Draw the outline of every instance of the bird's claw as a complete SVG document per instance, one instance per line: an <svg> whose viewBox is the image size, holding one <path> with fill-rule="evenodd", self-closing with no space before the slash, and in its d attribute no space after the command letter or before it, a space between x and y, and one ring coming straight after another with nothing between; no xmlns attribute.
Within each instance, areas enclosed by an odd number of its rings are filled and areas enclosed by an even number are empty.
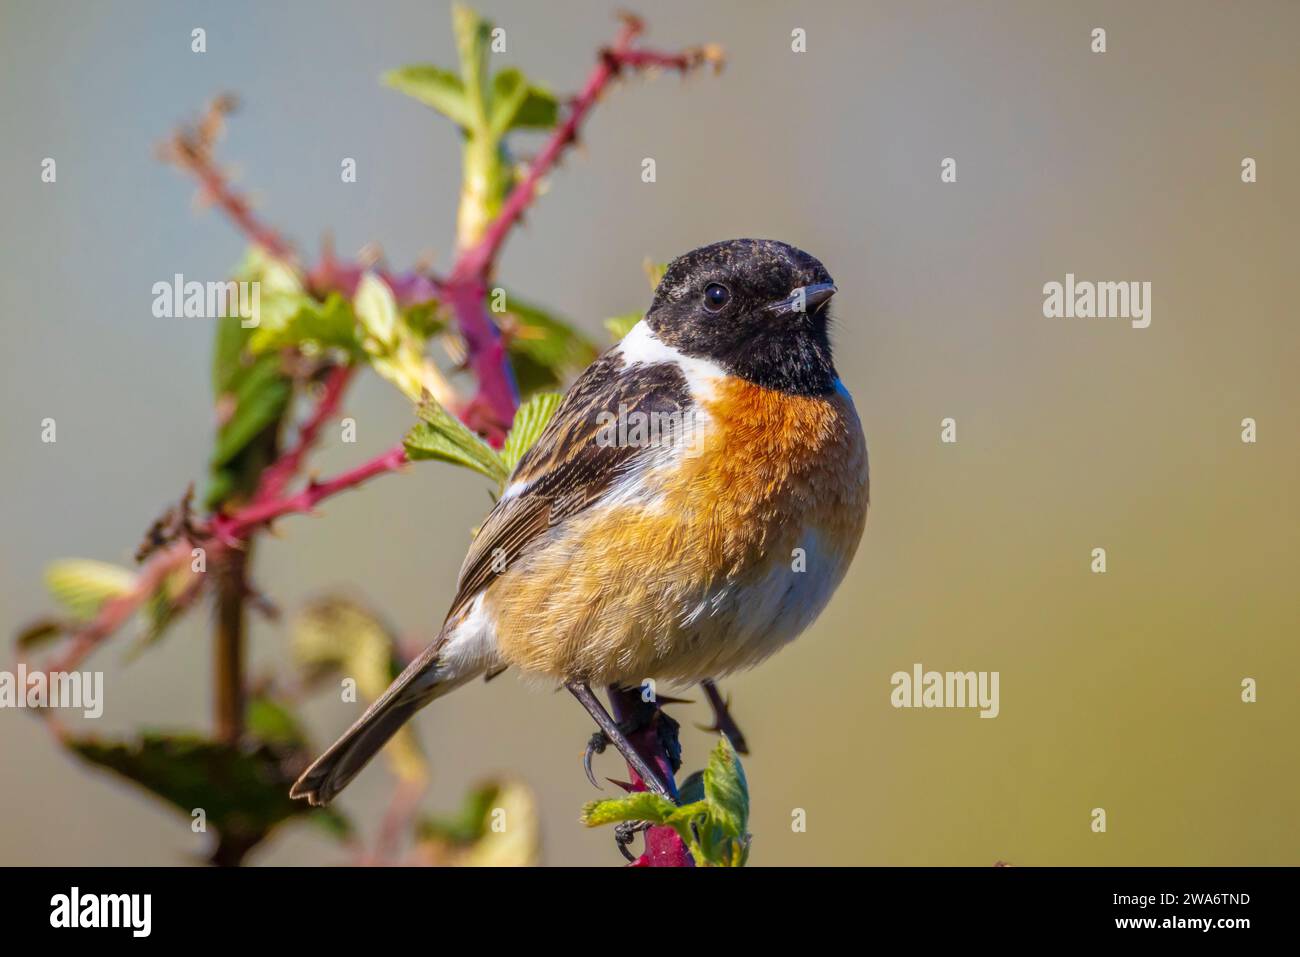
<svg viewBox="0 0 1300 957"><path fill-rule="evenodd" d="M649 829L651 822L643 821L625 821L617 824L614 829L616 845L618 849L628 862L635 863L637 858L633 856L628 847L635 838L636 834Z"/></svg>
<svg viewBox="0 0 1300 957"><path fill-rule="evenodd" d="M586 775L592 786L599 790L602 789L595 776L592 764L593 756L597 754L603 754L610 742L609 737L602 731L596 731L589 740L584 753L583 764Z"/></svg>

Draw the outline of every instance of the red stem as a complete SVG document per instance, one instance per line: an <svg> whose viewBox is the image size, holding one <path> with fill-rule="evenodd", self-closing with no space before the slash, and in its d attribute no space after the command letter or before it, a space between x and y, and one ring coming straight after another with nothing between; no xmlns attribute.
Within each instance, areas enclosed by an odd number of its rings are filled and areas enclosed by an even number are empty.
<svg viewBox="0 0 1300 957"><path fill-rule="evenodd" d="M628 736L628 741L668 785L676 800L676 790L673 765L660 735L659 723L662 715L658 704L648 704L642 700L639 689L619 689L611 686L609 693L612 715L620 724L637 715L640 728ZM645 852L630 866L649 867L693 867L695 862L675 829L668 826L654 826L645 831ZM633 791L646 791L646 784L629 764L628 770ZM651 710L647 719L645 712L647 708Z"/></svg>
<svg viewBox="0 0 1300 957"><path fill-rule="evenodd" d="M406 451L401 444L390 449L378 457L324 482L312 482L295 494L273 499L256 501L231 515L216 515L211 520L210 529L218 539L228 544L238 542L257 527L284 515L311 512L319 502L331 496L358 486L376 476L399 470L407 461Z"/></svg>
<svg viewBox="0 0 1300 957"><path fill-rule="evenodd" d="M506 238L535 200L540 181L554 169L565 150L577 141L578 129L609 85L626 66L635 69L666 67L685 71L707 61L718 62L717 53L699 48L676 55L630 48L643 29L642 21L628 15L614 45L601 51L600 61L593 67L563 122L556 128L477 242L460 252L443 287L443 294L450 303L469 351L469 360L478 380L478 390L468 406L467 413L486 413L489 421L476 423L486 428L494 445L499 443L512 419L519 400L506 350L484 304L490 277Z"/></svg>
<svg viewBox="0 0 1300 957"><path fill-rule="evenodd" d="M353 366L339 365L330 369L324 382L321 395L311 416L300 428L296 445L266 468L262 474L256 498L260 501L272 500L282 495L289 481L299 472L306 457L318 439L321 428L337 413L345 390L353 375Z"/></svg>

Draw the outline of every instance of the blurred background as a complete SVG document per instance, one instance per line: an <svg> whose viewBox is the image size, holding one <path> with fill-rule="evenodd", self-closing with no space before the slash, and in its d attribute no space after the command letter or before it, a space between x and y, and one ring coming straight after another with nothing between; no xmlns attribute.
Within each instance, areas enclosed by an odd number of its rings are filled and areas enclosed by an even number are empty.
<svg viewBox="0 0 1300 957"><path fill-rule="evenodd" d="M1300 560L1296 254L1300 6L1293 3L665 3L641 6L654 47L718 41L729 55L723 76L635 78L612 90L503 257L500 278L605 341L601 320L648 304L643 265L725 237L780 237L819 256L837 280L837 363L866 425L872 460L872 511L862 549L831 607L801 640L757 670L721 682L748 737L754 865L1297 864ZM243 98L220 153L261 201L260 212L310 253L328 229L345 256L376 240L396 267L429 250L448 265L461 156L453 126L378 81L384 70L410 63L455 63L447 6L441 2L105 3L0 1L0 285L1 606L6 637L49 608L40 569L65 555L128 563L145 527L204 468L211 445L210 321L153 318L151 285L175 274L218 279L241 259L244 241L216 212L195 213L192 184L154 159L153 145L221 90ZM430 462L328 502L319 518L287 518L257 552L257 581L286 612L329 589L362 597L413 639L432 634L445 611L472 526L490 505L482 478ZM505 771L536 790L546 864L617 864L609 833L578 826L579 806L594 796L578 760L591 723L574 701L507 677L450 696L416 718L435 776L424 806L450 812L473 782ZM176 864L198 859L203 847L185 819L118 779L73 760L30 715L0 710L0 864ZM86 665L106 672L106 713L87 730L110 736L142 727L208 727L209 622L199 613L128 667L123 636ZM508 32L508 61L560 94L575 91L616 26L613 3L483 3L478 8ZM928 669L1000 671L1001 714L891 708L889 676L918 662ZM1066 276L1152 283L1152 322L1044 319L1042 285ZM358 444L326 443L316 467L330 475L392 445L413 421L407 402L370 374L349 395ZM334 863L344 856L312 829L290 824L253 855L253 864ZM367 835L377 828L393 781L376 765L340 801ZM701 694L681 717L687 769L703 766L711 743ZM253 618L254 669L279 668L288 658L284 628ZM314 739L323 746L355 716L325 693L307 708ZM357 183L340 183L341 157L357 158ZM1092 548L1108 549L1108 573L1090 573ZM57 186L39 181L45 156L57 158ZM58 420L57 444L40 443L42 418ZM942 418L957 420L957 444L939 443ZM1242 678L1258 680L1258 703L1241 703ZM192 28L207 29L207 53L190 53ZM1246 416L1258 420L1258 444L1239 440ZM1092 28L1107 29L1107 53L1090 52ZM1258 161L1258 183L1241 182L1242 158ZM957 183L939 182L944 157L957 160ZM1090 830L1092 808L1107 809L1107 833ZM807 30L807 53L791 53L792 29ZM656 159L657 183L641 182L642 158ZM807 832L792 831L793 809L806 811Z"/></svg>

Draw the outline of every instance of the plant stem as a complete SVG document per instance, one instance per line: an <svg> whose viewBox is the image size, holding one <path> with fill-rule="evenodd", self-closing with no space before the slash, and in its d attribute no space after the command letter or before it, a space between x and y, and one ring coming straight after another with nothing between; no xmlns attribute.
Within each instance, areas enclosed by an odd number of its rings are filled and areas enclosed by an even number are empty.
<svg viewBox="0 0 1300 957"><path fill-rule="evenodd" d="M669 752L669 744L676 751L676 723L667 718L656 702L643 702L639 688L623 689L611 686L608 690L613 718L620 723L631 722L637 725L637 730L628 735L628 740L647 763L654 768L676 797L675 772L677 763ZM654 826L645 831L645 851L633 866L652 867L691 867L694 862L677 832L669 826ZM630 778L633 790L646 790L646 784L629 765Z"/></svg>
<svg viewBox="0 0 1300 957"><path fill-rule="evenodd" d="M214 701L215 735L218 740L233 747L238 745L243 733L244 707L244 653L246 620L245 605L250 544L243 549L230 549L217 567L216 616L214 639Z"/></svg>

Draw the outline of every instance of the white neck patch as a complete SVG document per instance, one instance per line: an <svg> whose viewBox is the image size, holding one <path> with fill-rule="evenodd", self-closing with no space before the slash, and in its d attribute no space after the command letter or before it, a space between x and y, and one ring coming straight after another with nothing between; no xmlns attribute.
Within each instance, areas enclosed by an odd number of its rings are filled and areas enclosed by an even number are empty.
<svg viewBox="0 0 1300 957"><path fill-rule="evenodd" d="M643 318L627 334L619 344L618 350L628 365L641 364L649 365L664 364L675 364L682 373L694 398L698 401L712 396L715 382L726 375L725 371L712 360L688 356L660 340Z"/></svg>

